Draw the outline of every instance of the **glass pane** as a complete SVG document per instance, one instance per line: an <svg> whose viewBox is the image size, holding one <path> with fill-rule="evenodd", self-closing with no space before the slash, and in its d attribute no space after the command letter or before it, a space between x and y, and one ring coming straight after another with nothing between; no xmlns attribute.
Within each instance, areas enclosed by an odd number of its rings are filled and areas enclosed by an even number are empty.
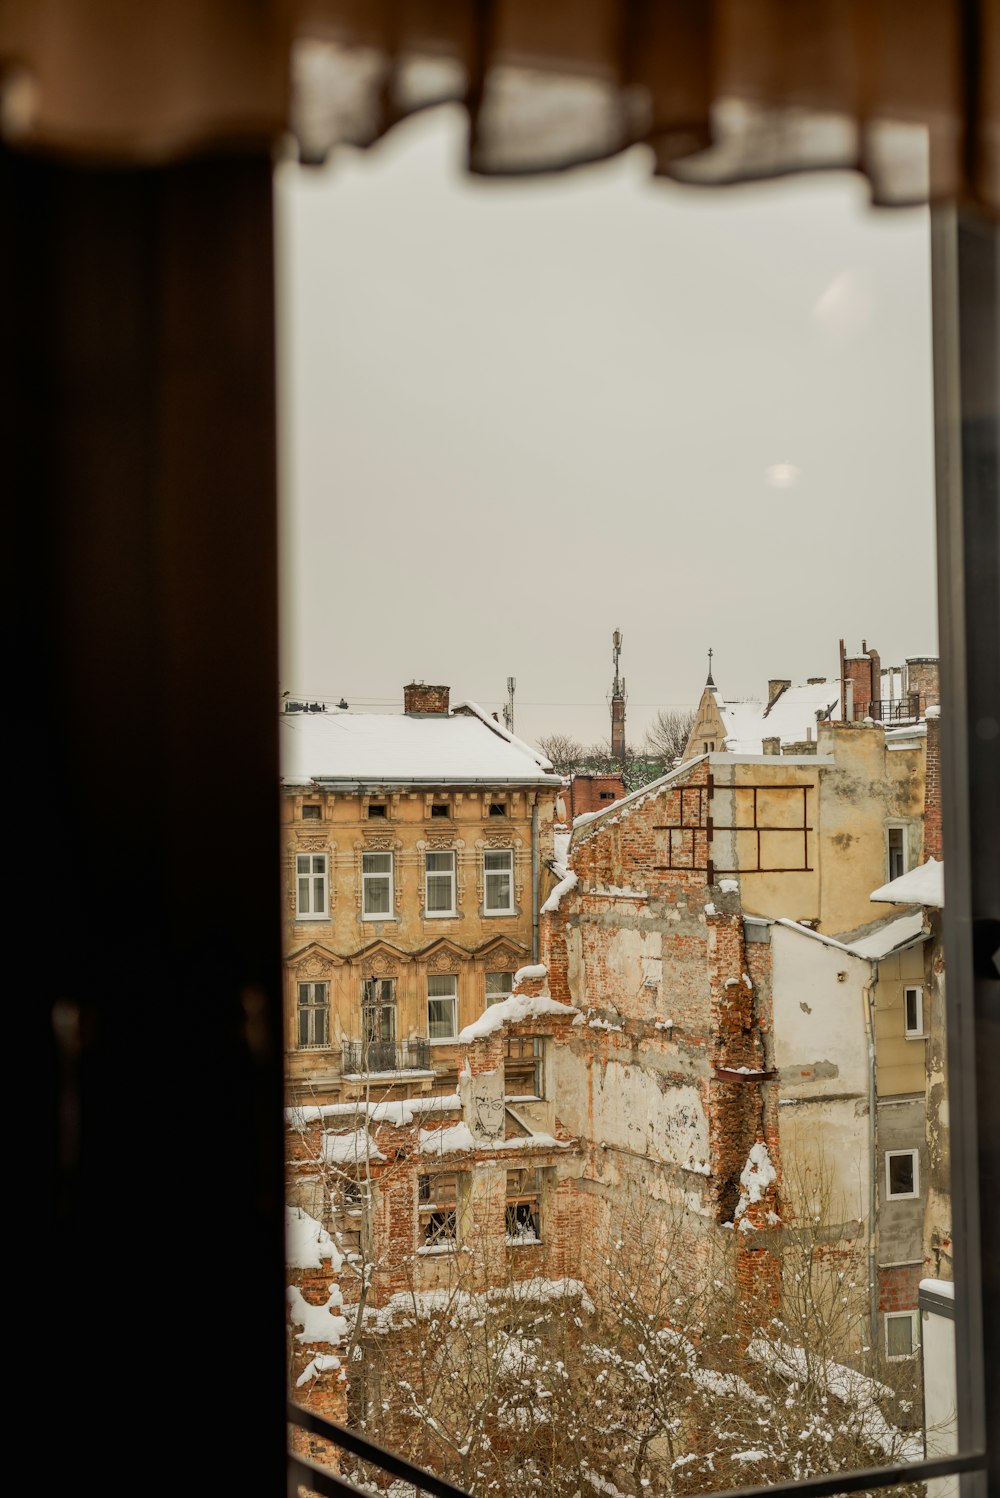
<svg viewBox="0 0 1000 1498"><path fill-rule="evenodd" d="M450 911L453 907L453 883L450 876L434 875L427 878L427 909L431 911Z"/></svg>
<svg viewBox="0 0 1000 1498"><path fill-rule="evenodd" d="M428 994L435 996L454 996L457 991L457 977L450 975L433 975L428 978Z"/></svg>
<svg viewBox="0 0 1000 1498"><path fill-rule="evenodd" d="M496 910L508 910L512 906L511 883L509 874L488 874L486 878L485 901L487 909Z"/></svg>
<svg viewBox="0 0 1000 1498"><path fill-rule="evenodd" d="M512 856L510 852L504 851L487 851L484 856L486 870L509 870Z"/></svg>
<svg viewBox="0 0 1000 1498"><path fill-rule="evenodd" d="M310 882L308 878L300 878L298 882L298 910L302 913L310 913Z"/></svg>
<svg viewBox="0 0 1000 1498"><path fill-rule="evenodd" d="M889 1157L888 1172L890 1195L902 1195L911 1194L914 1189L914 1157L909 1153L893 1155Z"/></svg>
<svg viewBox="0 0 1000 1498"><path fill-rule="evenodd" d="M887 1318L887 1353L890 1358L908 1356L913 1350L913 1337L912 1318L908 1315Z"/></svg>
<svg viewBox="0 0 1000 1498"><path fill-rule="evenodd" d="M439 852L437 853L427 853L426 858L427 872L449 872L453 869L454 854L450 852Z"/></svg>
<svg viewBox="0 0 1000 1498"><path fill-rule="evenodd" d="M364 853L363 858L363 872L367 874L386 874L391 872L391 863L392 857L391 853Z"/></svg>
<svg viewBox="0 0 1000 1498"><path fill-rule="evenodd" d="M298 874L308 873L310 869L310 859L309 855L298 855L296 861L296 870Z"/></svg>
<svg viewBox="0 0 1000 1498"><path fill-rule="evenodd" d="M366 914L388 914L391 908L390 891L390 882L382 877L366 879L364 883L364 906Z"/></svg>
<svg viewBox="0 0 1000 1498"><path fill-rule="evenodd" d="M430 1038L449 1038L455 1034L455 1024L454 1020L455 1004L454 999L436 998L428 998L428 1025Z"/></svg>

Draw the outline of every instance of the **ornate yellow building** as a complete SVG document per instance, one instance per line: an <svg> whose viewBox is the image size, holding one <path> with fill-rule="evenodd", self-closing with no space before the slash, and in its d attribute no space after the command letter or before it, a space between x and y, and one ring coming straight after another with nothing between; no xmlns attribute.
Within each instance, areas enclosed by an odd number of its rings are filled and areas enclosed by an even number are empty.
<svg viewBox="0 0 1000 1498"><path fill-rule="evenodd" d="M457 1083L457 1034L490 1004L509 995L516 970L536 958L538 907L549 886L555 801L561 784L546 760L471 703L449 710L449 689L413 683L406 688L404 714L364 714L294 705L282 714L283 836L286 865L284 928L286 961L287 1073L292 1101L331 1103L356 1099L376 1078L382 1087L405 1081L407 1093L448 1089Z"/></svg>

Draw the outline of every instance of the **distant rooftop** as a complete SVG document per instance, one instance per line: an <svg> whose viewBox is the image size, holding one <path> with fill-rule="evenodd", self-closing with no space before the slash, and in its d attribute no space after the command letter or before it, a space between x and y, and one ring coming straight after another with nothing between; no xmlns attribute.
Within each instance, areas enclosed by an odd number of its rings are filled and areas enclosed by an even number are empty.
<svg viewBox="0 0 1000 1498"><path fill-rule="evenodd" d="M735 702L719 701L718 706L726 731L725 747L728 752L741 754L762 754L764 738L777 737L783 743L794 743L816 738L818 714L824 719L840 721L840 688L838 680L810 681L804 685L786 687L776 696L769 709L766 702L758 699Z"/></svg>
<svg viewBox="0 0 1000 1498"><path fill-rule="evenodd" d="M871 901L899 904L919 904L929 908L941 909L944 905L944 863L930 857L925 863L901 875L875 890L870 896Z"/></svg>
<svg viewBox="0 0 1000 1498"><path fill-rule="evenodd" d="M416 784L561 785L546 757L510 733L474 703L462 703L452 712L422 713L358 713L340 710L283 712L280 717L280 744L282 779L286 785L307 784L315 780L364 785Z"/></svg>

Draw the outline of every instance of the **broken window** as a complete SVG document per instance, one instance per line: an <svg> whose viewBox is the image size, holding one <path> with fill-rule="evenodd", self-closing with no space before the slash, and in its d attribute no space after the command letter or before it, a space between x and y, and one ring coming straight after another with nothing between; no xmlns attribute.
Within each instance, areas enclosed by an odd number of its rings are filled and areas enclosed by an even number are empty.
<svg viewBox="0 0 1000 1498"><path fill-rule="evenodd" d="M350 1259L361 1258L365 1226L366 1205L368 1197L366 1182L338 1172L328 1184L329 1194L329 1216L330 1228L342 1253Z"/></svg>
<svg viewBox="0 0 1000 1498"><path fill-rule="evenodd" d="M543 1042L538 1038L519 1036L509 1036L505 1044L505 1090L508 1097L542 1098L544 1082L543 1063L544 1059Z"/></svg>
<svg viewBox="0 0 1000 1498"><path fill-rule="evenodd" d="M454 1172L418 1176L418 1237L420 1245L425 1248L454 1248L457 1241L457 1176Z"/></svg>
<svg viewBox="0 0 1000 1498"><path fill-rule="evenodd" d="M507 1171L506 1202L506 1242L512 1246L540 1242L541 1173L539 1169L521 1168Z"/></svg>

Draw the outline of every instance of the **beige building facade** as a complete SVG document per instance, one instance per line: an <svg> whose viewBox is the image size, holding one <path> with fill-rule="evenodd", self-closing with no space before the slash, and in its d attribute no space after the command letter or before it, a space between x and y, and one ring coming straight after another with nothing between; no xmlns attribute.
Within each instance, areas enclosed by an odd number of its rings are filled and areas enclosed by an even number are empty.
<svg viewBox="0 0 1000 1498"><path fill-rule="evenodd" d="M473 706L449 710L447 688L407 687L407 713L388 715L296 711L283 714L283 838L287 885L284 908L287 1074L293 1101L338 1102L361 1094L374 1077L416 1092L456 1086L456 1038L462 1028L512 991L514 975L537 951L537 909L551 879L552 829L560 783L543 758Z"/></svg>

